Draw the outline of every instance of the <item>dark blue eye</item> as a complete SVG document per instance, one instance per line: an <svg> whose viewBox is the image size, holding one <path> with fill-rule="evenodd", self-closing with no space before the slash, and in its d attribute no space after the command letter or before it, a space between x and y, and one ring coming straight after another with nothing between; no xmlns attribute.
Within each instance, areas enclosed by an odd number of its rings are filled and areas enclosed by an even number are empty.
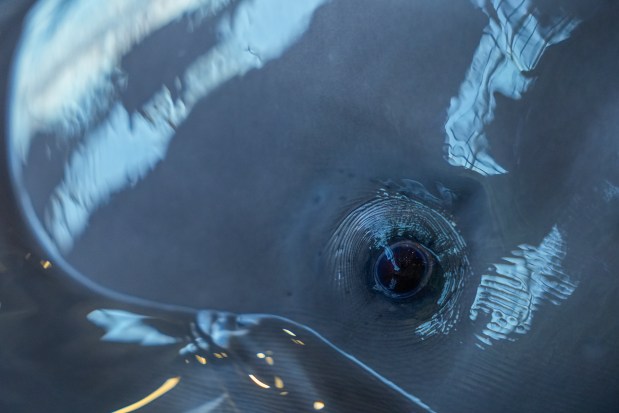
<svg viewBox="0 0 619 413"><path fill-rule="evenodd" d="M413 296L421 290L427 283L432 274L435 262L433 254L422 245L410 240L401 240L389 245L385 246L384 250L375 261L373 268L373 272L374 280L378 289L388 297L395 299L405 299Z"/></svg>
<svg viewBox="0 0 619 413"><path fill-rule="evenodd" d="M444 212L439 200L429 195L423 197L400 191L381 191L375 198L364 203L348 213L334 232L328 245L326 253L325 273L331 285L330 290L335 296L339 319L346 320L348 329L364 328L360 323L366 322L369 328L412 339L424 339L436 333L446 333L456 321L458 298L470 270L464 241L456 230L453 220Z"/></svg>

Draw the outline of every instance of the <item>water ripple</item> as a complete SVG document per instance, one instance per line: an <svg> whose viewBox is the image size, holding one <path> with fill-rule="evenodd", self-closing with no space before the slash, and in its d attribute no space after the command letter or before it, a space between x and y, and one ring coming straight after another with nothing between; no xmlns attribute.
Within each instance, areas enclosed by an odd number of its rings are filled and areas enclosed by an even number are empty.
<svg viewBox="0 0 619 413"><path fill-rule="evenodd" d="M484 175L504 174L508 172L488 154L489 144L484 127L493 121L496 104L495 94L499 93L511 99L520 99L533 83L534 79L530 74L536 67L547 48L568 38L579 22L565 16L554 16L548 19L539 15L529 0L476 0L475 3L489 16L489 24L485 29L468 72L457 97L452 97L445 126L446 136L446 158L450 164L467 168ZM541 22L548 20L547 25Z"/></svg>
<svg viewBox="0 0 619 413"><path fill-rule="evenodd" d="M476 321L480 312L490 316L490 319L477 337L481 343L490 346L492 342L505 339L514 341L513 333L526 334L531 328L534 314L540 304L546 301L558 305L573 293L577 285L570 277L562 271L561 263L566 253L566 245L562 234L555 225L538 247L523 244L512 252L512 256L503 258L504 263L493 264L494 268L493 273L482 275L475 300L470 311L471 320Z"/></svg>

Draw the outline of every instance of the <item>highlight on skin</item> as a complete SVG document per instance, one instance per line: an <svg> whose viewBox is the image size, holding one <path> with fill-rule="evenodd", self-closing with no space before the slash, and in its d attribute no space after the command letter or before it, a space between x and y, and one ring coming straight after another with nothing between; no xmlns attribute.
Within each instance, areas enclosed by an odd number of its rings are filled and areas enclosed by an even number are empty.
<svg viewBox="0 0 619 413"><path fill-rule="evenodd" d="M479 340L478 347L491 346L493 342L504 340L515 341L515 334L526 334L531 328L533 319L540 306L547 302L558 306L573 293L578 285L562 270L561 263L566 254L566 244L560 230L554 225L551 230L537 247L525 244L518 246L509 257L504 257L502 263L493 264L493 272L482 275L475 299L470 311L470 319L475 322L483 314L491 318L476 336Z"/></svg>
<svg viewBox="0 0 619 413"><path fill-rule="evenodd" d="M99 17L92 26L105 28L107 37L96 31L88 34L75 48L67 48L67 36L82 29L82 16L98 6L99 2L87 1L73 3L66 14L60 14L61 7L53 0L44 0L33 9L26 24L22 49L17 58L11 122L12 165L18 178L26 161L31 142L40 132L51 132L50 144L69 146L66 136L76 135L73 139L79 143L72 150L61 181L50 198L45 211L45 228L55 247L62 253L69 253L76 239L86 229L91 214L114 194L137 183L165 158L168 147L178 128L190 115L195 105L224 83L251 70L259 69L271 60L279 58L308 28L313 13L325 0L294 2L283 0L245 0L236 7L232 16L223 15L218 20L219 42L192 62L183 73L178 74L175 91L163 84L140 109L130 113L118 98L131 80L124 77L120 65L121 58L151 32L185 13L198 12L210 17L230 2L221 0L187 0L177 3L160 2L159 7L143 8L141 2L119 3L126 14L91 14ZM31 64L35 60L48 62L42 66ZM136 26L135 20L142 20L144 24ZM112 13L117 8L107 7ZM37 70L25 69L36 66Z"/></svg>
<svg viewBox="0 0 619 413"><path fill-rule="evenodd" d="M531 73L536 67L548 47L566 40L578 25L579 21L568 16L540 16L529 0L474 0L473 3L482 9L490 20L484 31L470 67L460 88L458 96L452 98L448 111L448 117L445 124L446 140L446 160L453 165L467 168L485 176L503 174L508 172L495 161L489 153L490 145L484 128L493 121L496 107L496 93L515 100L520 99L534 83L535 77Z"/></svg>

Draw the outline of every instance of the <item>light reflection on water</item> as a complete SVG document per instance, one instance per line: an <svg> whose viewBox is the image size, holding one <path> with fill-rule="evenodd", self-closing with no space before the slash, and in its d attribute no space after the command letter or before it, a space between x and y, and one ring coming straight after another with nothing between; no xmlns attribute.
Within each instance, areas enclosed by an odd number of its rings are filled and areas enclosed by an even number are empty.
<svg viewBox="0 0 619 413"><path fill-rule="evenodd" d="M343 352L314 331L284 318L267 315L237 315L207 311L197 312L196 321L188 326L189 336L171 337L157 330L153 324L166 322L130 312L108 309L95 309L86 316L90 321L103 329L102 341L113 343L130 343L140 346L171 346L179 353L174 363L193 366L188 377L200 377L200 368L210 369L210 374L216 374L221 383L222 394L193 411L227 411L227 406L242 411L277 411L281 409L310 410L310 405L315 410L330 409L334 411L375 411L383 408L393 412L434 411L417 398L408 394L391 382L382 377L355 358ZM179 385L183 379L182 375L168 380L147 397L116 411L129 412L154 401ZM202 398L194 397L193 403L198 403ZM362 395L355 389L364 389ZM256 385L248 388L247 384Z"/></svg>
<svg viewBox="0 0 619 413"><path fill-rule="evenodd" d="M495 0L493 1L474 1L490 19L484 32L458 96L452 99L445 126L446 138L446 158L453 165L465 167L483 175L492 175L508 173L489 154L489 143L484 128L493 121L496 104L496 95L500 94L512 99L521 99L535 81L534 71L548 47L568 39L571 33L578 25L578 20L565 15L549 16L539 16L531 1L511 0ZM539 22L542 17L545 21Z"/></svg>
<svg viewBox="0 0 619 413"><path fill-rule="evenodd" d="M165 84L136 112L130 114L122 104L114 103L115 87L109 80L123 55L128 52L133 44L150 32L196 8L206 14L222 8L228 1L190 1L185 7L165 2L145 8L125 1L119 13L126 12L121 25L115 21L124 14L99 15L93 12L98 3L90 1L77 2L69 7L69 15L78 21L66 21L65 15L54 9L53 2L40 2L33 11L26 32L24 44L17 62L11 140L17 162L26 160L32 139L41 131L53 131L57 139L62 139L73 129L86 130L66 165L63 178L51 196L45 212L45 226L54 246L64 253L70 250L74 241L86 228L90 215L113 194L138 182L164 158L171 139L197 103L222 84L253 69L258 69L270 60L279 57L307 28L314 10L322 4L323 0L297 2L257 0L242 2L231 17L225 15L218 22L219 43L197 59L179 76L174 98ZM96 16L95 26L101 29L80 40L85 46L77 45L77 56L66 52L67 31L78 30L83 15ZM107 106L108 115L101 125L88 128L101 108L95 105ZM49 65L30 73L33 62L40 59ZM136 29L135 20L142 21L143 32ZM70 59L76 62L70 65L63 64L63 59ZM17 165L15 172L19 178L21 166ZM117 10L111 4L108 10Z"/></svg>

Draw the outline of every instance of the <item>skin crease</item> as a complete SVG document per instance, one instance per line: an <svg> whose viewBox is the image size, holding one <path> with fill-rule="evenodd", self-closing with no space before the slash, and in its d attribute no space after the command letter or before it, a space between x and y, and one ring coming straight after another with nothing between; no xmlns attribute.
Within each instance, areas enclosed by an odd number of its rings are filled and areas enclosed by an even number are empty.
<svg viewBox="0 0 619 413"><path fill-rule="evenodd" d="M603 4L597 14L575 2L562 5L567 11L587 18L566 42L549 48L536 70L537 81L519 102L499 97L494 122L486 128L493 156L509 173L488 178L448 164L443 158L443 127L450 98L457 93L488 19L468 2L393 1L388 3L339 1L318 10L307 33L280 59L223 85L198 104L193 115L180 127L164 161L133 189L118 193L92 216L89 227L66 258L71 265L104 287L157 302L242 313L263 313L284 316L309 327L438 411L612 412L616 408L619 380L618 330L613 320L619 303L617 198L605 196L608 182L617 184L619 87L616 19L619 8ZM340 221L353 209L372 197L383 181L413 178L433 191L439 181L458 195L448 210L466 244L472 273L464 286L456 329L424 340L389 340L390 332L372 328L373 320L353 320L333 290L326 289L321 254ZM580 282L573 295L559 306L541 305L527 334L479 350L475 336L485 323L470 321L468 315L482 273L521 244L538 245L555 224L566 234L567 254L561 267ZM74 348L95 344L96 331L82 318L90 309L107 307L134 309L131 305L92 294L64 279L60 270L51 281L32 265L4 258L33 279L18 278L0 290L38 315L32 329L61 324L50 341L75 339ZM181 21L122 61L129 76L129 88L122 98L127 107L141 106L140 90L153 90L163 81L155 72L139 76L157 43L162 73L178 72L166 53L175 53L178 42L190 53L193 42L182 43ZM33 144L26 179L34 199L54 187L43 178L63 169L44 163L45 145ZM14 211L7 209L2 218L6 230L3 250L29 251L34 242ZM80 380L66 378L68 384L48 387L42 375L43 399L56 406L73 397L78 407L88 406L88 386L84 384L78 397L72 386ZM143 382L136 388L154 388L167 373L165 366L137 373L115 361L106 374L127 377L127 382ZM6 92L11 48L15 46L20 27L4 19L3 34L2 97ZM49 350L49 357L34 345L25 351L17 334L8 347L54 372L53 357L64 357L59 350ZM36 384L19 385L37 372L14 370L8 350L0 359L5 374L22 375L10 385L15 394L36 390ZM127 348L122 357L142 367L150 357L167 359L166 349L146 354ZM120 402L135 399L135 388L110 387ZM185 312L171 318L169 330L184 329ZM18 324L0 320L3 338L11 336ZM50 291L64 295L67 306L58 306ZM14 407L7 393L0 393L1 402ZM3 176L3 191L9 194L8 177ZM62 322L50 315L68 313ZM74 331L85 331L81 342ZM547 1L540 8L553 9Z"/></svg>

